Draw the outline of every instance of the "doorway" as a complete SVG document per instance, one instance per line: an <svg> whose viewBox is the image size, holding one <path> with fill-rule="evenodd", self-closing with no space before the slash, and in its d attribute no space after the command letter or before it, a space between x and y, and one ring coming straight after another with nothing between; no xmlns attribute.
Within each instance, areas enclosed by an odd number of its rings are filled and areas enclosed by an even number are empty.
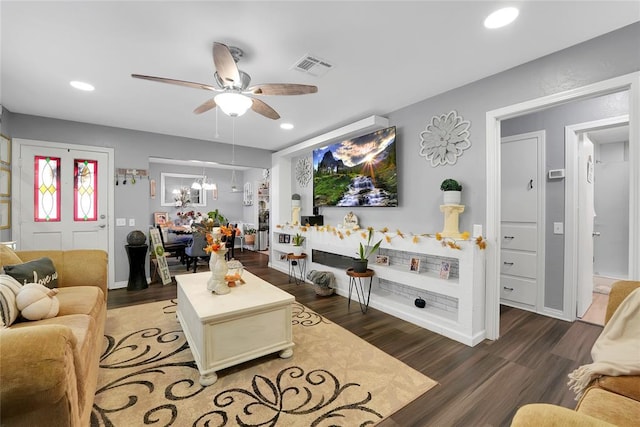
<svg viewBox="0 0 640 427"><path fill-rule="evenodd" d="M19 250L47 250L100 249L113 255L113 191L109 177L113 176L113 150L99 147L15 139L14 160L17 167L13 172L12 193L12 236ZM115 275L115 267L112 261L113 256L109 256L108 271L108 284L112 285Z"/></svg>
<svg viewBox="0 0 640 427"><path fill-rule="evenodd" d="M500 229L500 203L501 197L500 184L501 180L500 169L501 162L500 153L501 121L507 119L539 111L575 100L586 99L601 95L629 90L629 166L630 170L629 207L629 235L637 235L640 224L640 200L636 183L640 181L640 127L637 121L640 98L640 73L636 72L582 87L487 112L486 140L487 144L487 221L486 232L489 243L486 258L486 338L491 339L499 338L500 276L500 252L501 248ZM565 283L576 283L577 261L575 252L577 224L566 225L564 232L566 245L574 249L564 263ZM575 287L563 286L562 310L558 310L555 316L569 320L575 319L576 303ZM635 239L629 239L629 258L633 259L640 254L640 243ZM629 277L633 280L640 277L640 266L630 263L629 268ZM571 210L565 209L565 213L575 209L575 203L570 196L565 199L572 201ZM567 158L567 164L577 161Z"/></svg>
<svg viewBox="0 0 640 427"><path fill-rule="evenodd" d="M578 210L574 212L567 212L567 221L578 221L577 243L576 248L578 252L576 302L576 317L591 323L603 324L609 289L613 282L629 278L629 236L627 224L629 223L629 120L627 115L566 126L566 156L577 156L577 169L571 174L578 181Z"/></svg>

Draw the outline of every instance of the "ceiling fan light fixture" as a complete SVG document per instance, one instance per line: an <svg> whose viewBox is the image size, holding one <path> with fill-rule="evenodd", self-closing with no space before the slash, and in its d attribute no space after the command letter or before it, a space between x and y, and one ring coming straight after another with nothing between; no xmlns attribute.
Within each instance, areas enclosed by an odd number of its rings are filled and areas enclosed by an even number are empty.
<svg viewBox="0 0 640 427"><path fill-rule="evenodd" d="M238 117L243 115L252 105L252 99L237 92L225 92L215 96L215 102L222 110L226 115L233 117Z"/></svg>

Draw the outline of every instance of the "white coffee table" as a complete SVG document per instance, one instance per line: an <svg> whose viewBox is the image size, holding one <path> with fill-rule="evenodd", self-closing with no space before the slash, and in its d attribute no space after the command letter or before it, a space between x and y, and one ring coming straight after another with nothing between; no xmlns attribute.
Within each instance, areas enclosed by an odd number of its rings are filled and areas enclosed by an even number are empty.
<svg viewBox="0 0 640 427"><path fill-rule="evenodd" d="M200 384L207 386L217 382L216 371L278 351L281 358L290 358L293 354L292 325L291 323L293 296L250 273L245 271L242 277L247 283L231 288L231 292L225 295L216 295L207 290L206 282L210 276L210 272L180 275L176 276L178 305L177 314L200 373Z"/></svg>

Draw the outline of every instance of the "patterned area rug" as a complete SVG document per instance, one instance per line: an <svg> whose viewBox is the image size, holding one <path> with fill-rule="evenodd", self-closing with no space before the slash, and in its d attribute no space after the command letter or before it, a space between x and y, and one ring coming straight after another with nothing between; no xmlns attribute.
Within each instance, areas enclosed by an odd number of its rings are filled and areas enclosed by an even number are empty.
<svg viewBox="0 0 640 427"><path fill-rule="evenodd" d="M91 426L210 426L367 426L375 424L434 387L437 383L304 306L294 302L293 326L294 356L288 359L279 358L277 353L219 371L217 383L204 388L198 383L199 373L176 316L176 301L172 300L109 310L106 324L104 349L91 421Z"/></svg>

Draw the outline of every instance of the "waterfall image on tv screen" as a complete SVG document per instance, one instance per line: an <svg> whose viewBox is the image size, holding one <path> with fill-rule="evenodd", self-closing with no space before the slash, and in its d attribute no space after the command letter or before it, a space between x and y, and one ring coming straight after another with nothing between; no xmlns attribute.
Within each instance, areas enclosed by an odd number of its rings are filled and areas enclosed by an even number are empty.
<svg viewBox="0 0 640 427"><path fill-rule="evenodd" d="M313 150L313 186L314 206L343 206L347 207L364 206L398 207L397 188L396 148L396 127L390 127L385 129Z"/></svg>

